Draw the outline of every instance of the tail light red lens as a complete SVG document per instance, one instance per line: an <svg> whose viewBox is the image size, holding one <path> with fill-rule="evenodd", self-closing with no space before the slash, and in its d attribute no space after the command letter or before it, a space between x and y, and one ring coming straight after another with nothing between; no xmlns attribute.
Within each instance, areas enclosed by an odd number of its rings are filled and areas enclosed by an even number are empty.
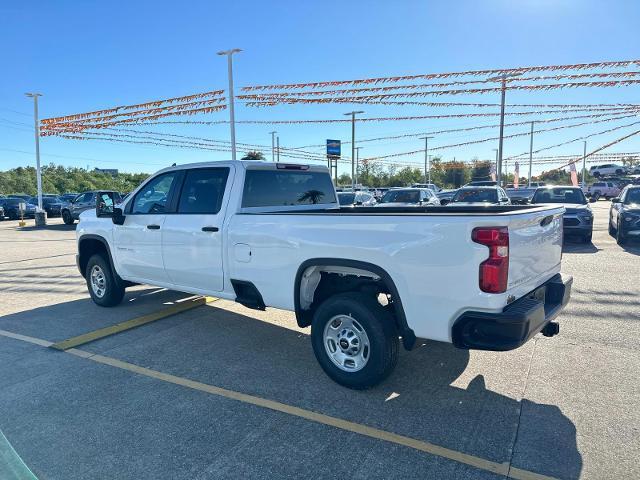
<svg viewBox="0 0 640 480"><path fill-rule="evenodd" d="M489 247L489 258L481 263L479 269L479 286L482 291L489 293L502 293L506 291L508 282L509 256L509 235L507 227L477 227L472 232L472 241Z"/></svg>

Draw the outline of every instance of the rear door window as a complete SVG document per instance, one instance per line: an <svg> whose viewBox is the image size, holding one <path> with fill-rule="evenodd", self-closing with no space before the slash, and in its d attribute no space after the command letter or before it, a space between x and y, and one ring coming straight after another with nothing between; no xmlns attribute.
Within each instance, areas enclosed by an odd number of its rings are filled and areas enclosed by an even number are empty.
<svg viewBox="0 0 640 480"><path fill-rule="evenodd" d="M181 192L178 205L178 213L195 214L216 214L220 211L229 172L229 168L208 168L206 169L199 169L187 170Z"/></svg>
<svg viewBox="0 0 640 480"><path fill-rule="evenodd" d="M327 172L321 172L286 170L255 170L246 170L246 172L242 203L242 208L255 207L273 207L328 204L336 202L333 184Z"/></svg>

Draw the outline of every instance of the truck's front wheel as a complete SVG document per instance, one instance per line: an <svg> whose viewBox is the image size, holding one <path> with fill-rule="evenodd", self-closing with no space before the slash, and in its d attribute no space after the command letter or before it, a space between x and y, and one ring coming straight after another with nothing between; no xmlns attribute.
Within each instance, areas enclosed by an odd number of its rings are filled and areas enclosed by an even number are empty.
<svg viewBox="0 0 640 480"><path fill-rule="evenodd" d="M315 312L312 324L312 343L316 358L327 375L341 385L355 389L366 389L378 384L392 372L398 360L399 346L398 333L393 319L373 297L360 293L346 293L333 296L324 301Z"/></svg>
<svg viewBox="0 0 640 480"><path fill-rule="evenodd" d="M105 259L103 255L99 254L94 254L88 261L85 272L85 276L89 292L93 301L100 306L109 307L119 304L122 300L125 293L125 289L115 276L111 268L109 261Z"/></svg>

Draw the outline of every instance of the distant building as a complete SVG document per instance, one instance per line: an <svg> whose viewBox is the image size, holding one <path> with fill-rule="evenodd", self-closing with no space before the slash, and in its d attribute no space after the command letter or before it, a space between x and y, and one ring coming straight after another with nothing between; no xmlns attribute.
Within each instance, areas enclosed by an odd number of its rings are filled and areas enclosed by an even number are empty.
<svg viewBox="0 0 640 480"><path fill-rule="evenodd" d="M117 176L119 172L118 173L118 169L106 169L96 168L95 167L94 172L106 174L113 176Z"/></svg>

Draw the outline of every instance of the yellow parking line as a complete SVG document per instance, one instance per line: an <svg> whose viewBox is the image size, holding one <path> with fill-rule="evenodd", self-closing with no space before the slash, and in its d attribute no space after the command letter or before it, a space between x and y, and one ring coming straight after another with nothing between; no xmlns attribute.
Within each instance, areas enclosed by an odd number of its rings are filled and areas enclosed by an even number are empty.
<svg viewBox="0 0 640 480"><path fill-rule="evenodd" d="M158 320L180 313L184 312L216 300L215 298L198 296L170 306L162 310L110 326L67 339L63 341L50 345L50 347L59 350L66 350L118 333Z"/></svg>
<svg viewBox="0 0 640 480"><path fill-rule="evenodd" d="M102 364L165 382L204 392L210 394L276 411L328 426L359 434L363 436L399 445L454 461L463 464L518 480L555 480L554 477L546 476L533 472L512 467L509 462L499 463L427 442L323 414L275 401L207 384L168 374L105 356L91 353L80 349L70 348L66 353ZM45 345L46 341L32 337L28 337L0 330L0 335L39 345Z"/></svg>

